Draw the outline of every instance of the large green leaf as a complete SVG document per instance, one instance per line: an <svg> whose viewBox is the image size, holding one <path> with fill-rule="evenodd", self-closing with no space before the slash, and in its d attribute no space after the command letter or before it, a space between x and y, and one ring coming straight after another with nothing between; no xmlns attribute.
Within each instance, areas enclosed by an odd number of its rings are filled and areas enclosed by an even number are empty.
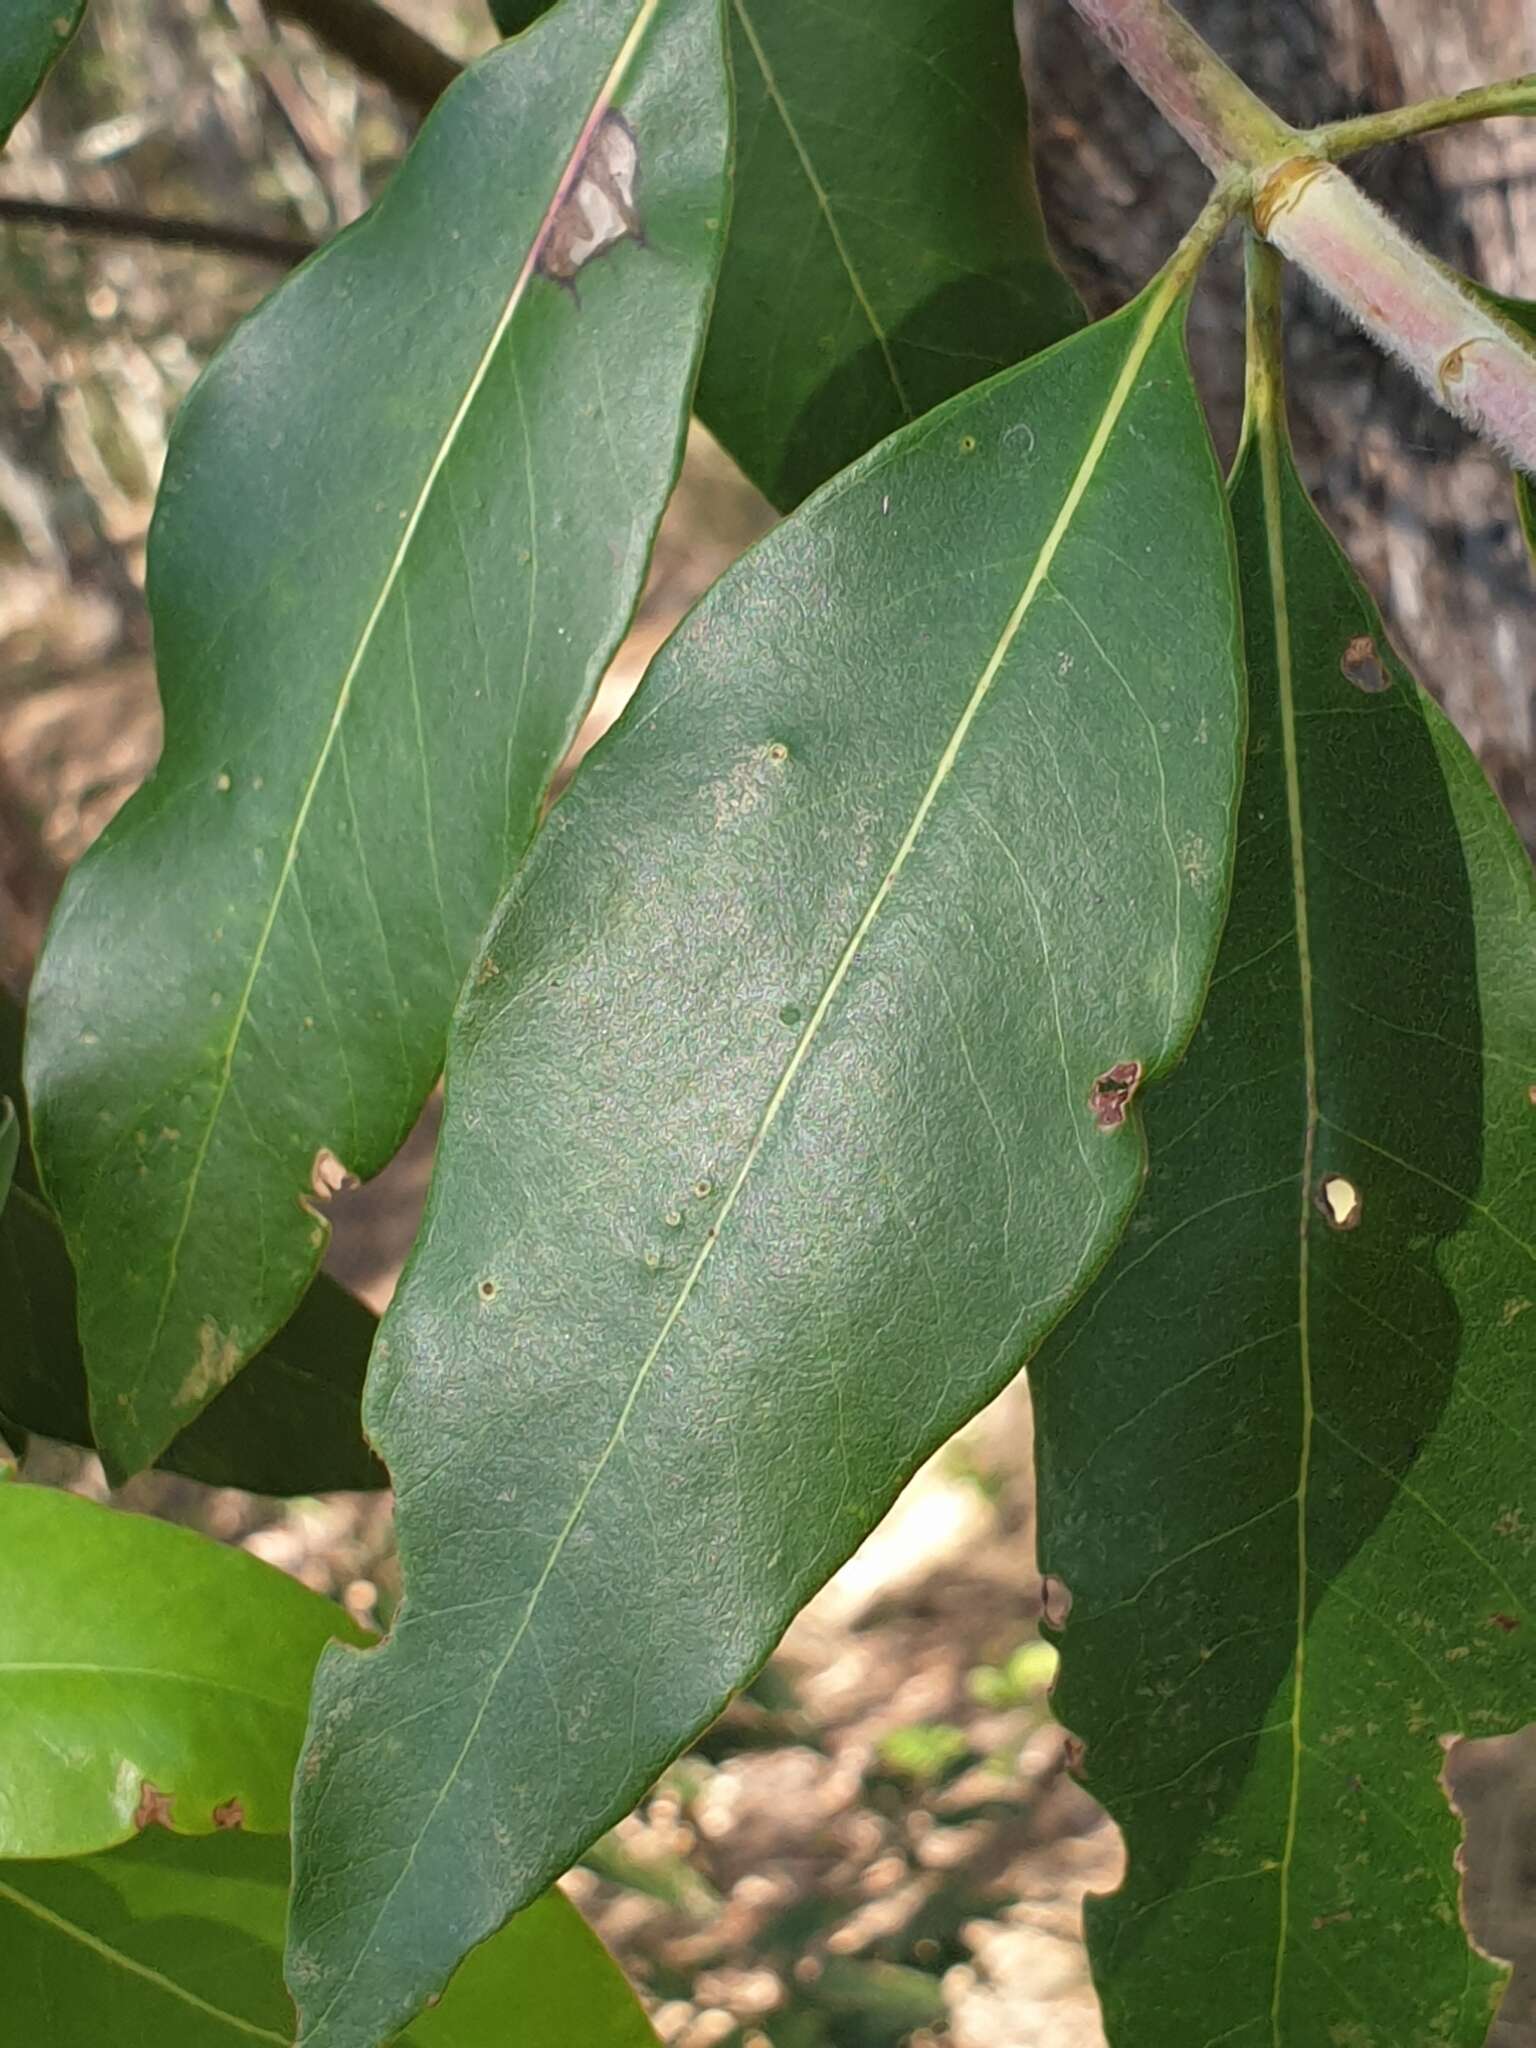
<svg viewBox="0 0 1536 2048"><path fill-rule="evenodd" d="M71 40L83 16L86 0L6 0L4 24L0 28L0 146L4 145L16 123Z"/></svg>
<svg viewBox="0 0 1536 2048"><path fill-rule="evenodd" d="M788 508L883 437L936 404L1074 330L1082 319L1080 304L1051 259L1035 187L1011 0L730 0L732 66L737 98L736 198L699 390L699 413L771 501Z"/></svg>
<svg viewBox="0 0 1536 2048"><path fill-rule="evenodd" d="M1089 1902L1089 1936L1111 2042L1136 2048L1251 2042L1257 2048L1482 2048L1497 1972L1470 1952L1457 1915L1456 1823L1439 1786L1442 1735L1481 1736L1528 1722L1536 1697L1530 1413L1536 1328L1536 912L1527 860L1467 749L1390 651L1378 616L1295 476L1274 382L1260 374L1233 490L1254 690L1233 907L1208 1006L1187 1061L1146 1111L1152 1178L1126 1240L1091 1294L1034 1362L1041 1559L1072 1594L1055 1709L1087 1747L1083 1778L1125 1830L1130 1874L1114 1898Z"/></svg>
<svg viewBox="0 0 1536 2048"><path fill-rule="evenodd" d="M228 342L180 414L150 543L150 592L168 731L161 768L70 877L37 975L28 1036L28 1079L42 1170L77 1270L95 1435L114 1474L149 1462L275 1332L307 1287L327 1238L310 1192L379 1169L404 1137L439 1068L453 996L483 921L533 831L549 782L633 605L679 453L722 225L728 118L718 0L568 0L532 32L489 56L449 90L379 205L290 279ZM621 239L582 262L605 228Z"/></svg>
<svg viewBox="0 0 1536 2048"><path fill-rule="evenodd" d="M349 1294L321 1275L277 1338L159 1457L159 1467L202 1481L271 1495L381 1487L388 1478L362 1438L359 1403L376 1319ZM83 1361L79 1351L74 1275L57 1223L38 1193L24 1139L9 1199L0 1194L0 1429L15 1442L30 1432L93 1448ZM21 1012L0 991L0 1092L20 1101Z"/></svg>
<svg viewBox="0 0 1536 2048"><path fill-rule="evenodd" d="M1240 656L1227 513L1183 350L1180 285L1170 276L1121 315L947 406L849 471L726 576L661 653L617 737L591 757L504 904L457 1015L441 1153L419 1246L375 1351L364 1416L397 1482L406 1604L383 1650L322 1665L299 1804L291 1982L302 1988L309 2042L359 2048L411 2014L464 1950L575 1858L761 1663L792 1613L868 1531L918 1462L1002 1385L1105 1255L1137 1194L1143 1155L1126 1103L1130 1063L1160 1074L1191 1030L1221 921L1240 732Z"/></svg>
<svg viewBox="0 0 1536 2048"><path fill-rule="evenodd" d="M237 1825L263 1833L287 1832L292 1770L299 1750L314 1662L328 1639L367 1640L341 1609L250 1556L184 1529L0 1476L0 1856L53 1857L86 1854L121 1841L152 1821L189 1835Z"/></svg>
<svg viewBox="0 0 1536 2048"><path fill-rule="evenodd" d="M5 2038L22 2048L83 2048L90 2042L114 2048L218 2048L251 2042L292 2043L295 2023L280 1968L288 1876L287 1842L229 1834L192 1843L152 1834L108 1854L78 1861L0 1865L0 1953L5 1954ZM571 1904L551 1891L469 1958L439 2005L398 2038L416 2048L655 2048L656 2036L622 1975Z"/></svg>

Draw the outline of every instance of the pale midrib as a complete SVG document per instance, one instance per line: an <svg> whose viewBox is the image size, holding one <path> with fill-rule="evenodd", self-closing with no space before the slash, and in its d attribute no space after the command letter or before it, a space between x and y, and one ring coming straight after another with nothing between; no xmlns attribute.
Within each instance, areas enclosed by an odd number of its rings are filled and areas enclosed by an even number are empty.
<svg viewBox="0 0 1536 2048"><path fill-rule="evenodd" d="M1309 1258L1311 1233L1311 1191L1320 1114L1307 886L1294 694L1294 679L1281 497L1279 424L1274 413L1279 398L1271 387L1260 402L1257 421L1268 567L1274 615L1277 681L1281 719L1302 1026L1306 1113L1299 1198L1298 1289L1298 1354L1301 1400L1301 1424L1296 1495L1296 1613L1290 1732L1290 1767L1286 1822L1279 1869L1280 1891L1270 2015L1273 2048L1282 2048L1281 2005L1291 1914L1291 1890L1298 1830L1303 1755L1302 1726L1305 1686L1310 1462L1315 1421L1310 1350Z"/></svg>
<svg viewBox="0 0 1536 2048"><path fill-rule="evenodd" d="M1185 288L1184 274L1176 265L1150 298L1107 405L1022 592L964 708L892 860L844 948L766 1106L743 1159L659 1333L638 1370L613 1429L556 1538L506 1650L487 1681L479 1707L449 1772L372 1924L370 1943L473 1747L496 1689L531 1625L539 1600L617 1447L656 1362L693 1293L827 1015L907 861L1028 612L1045 581L1134 388L1135 381L1166 316ZM358 1961L368 1943L359 1945Z"/></svg>
<svg viewBox="0 0 1536 2048"><path fill-rule="evenodd" d="M571 172L602 115L611 104L661 1L641 0L636 15L558 178L555 190L488 341L426 473L338 689L336 703L313 768L305 784L268 909L233 1018L212 1103L188 1180L186 1197L167 1258L166 1277L153 1330L131 1388L138 1391L158 1347L175 1288L181 1251L189 1228L201 1177L232 1079L236 1053L308 819L350 703L352 692L386 607L395 590L435 487L523 298Z"/></svg>
<svg viewBox="0 0 1536 2048"><path fill-rule="evenodd" d="M277 1698L256 1692L250 1687L199 1674L100 1662L59 1660L0 1661L0 1679L46 1676L67 1676L156 1681L191 1690L215 1692L296 1717L304 1712L305 1698Z"/></svg>
<svg viewBox="0 0 1536 2048"><path fill-rule="evenodd" d="M762 77L766 91L781 122L817 204L856 299L878 345L891 384L906 420L915 419L915 410L900 377L888 335L873 306L838 224L827 190L820 179L789 110L767 56L750 19L742 0L732 0L732 5Z"/></svg>
<svg viewBox="0 0 1536 2048"><path fill-rule="evenodd" d="M116 1949L92 1933L0 1881L0 1897L62 1935L80 1944L110 1965L123 1970L199 2012L248 2037L290 2048L293 2035L278 2033L222 2009L150 1967Z"/></svg>

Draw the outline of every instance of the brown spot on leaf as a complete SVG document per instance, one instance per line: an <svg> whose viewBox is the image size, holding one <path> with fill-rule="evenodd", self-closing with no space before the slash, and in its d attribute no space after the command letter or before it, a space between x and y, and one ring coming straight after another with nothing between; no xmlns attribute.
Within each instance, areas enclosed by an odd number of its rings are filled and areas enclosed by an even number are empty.
<svg viewBox="0 0 1536 2048"><path fill-rule="evenodd" d="M1355 636L1348 644L1340 661L1340 669L1346 680L1366 694L1379 694L1391 688L1392 679L1381 661L1376 642L1370 634Z"/></svg>
<svg viewBox="0 0 1536 2048"><path fill-rule="evenodd" d="M233 1798L213 1808L213 1818L216 1828L223 1830L239 1829L243 1826L245 1817L243 1805L239 1798Z"/></svg>
<svg viewBox="0 0 1536 2048"><path fill-rule="evenodd" d="M1139 1061L1121 1061L1096 1078L1089 1099L1089 1105L1099 1130L1107 1132L1119 1128L1125 1121L1127 1112L1141 1081L1143 1070Z"/></svg>
<svg viewBox="0 0 1536 2048"><path fill-rule="evenodd" d="M568 286L586 264L626 238L644 240L634 200L639 150L634 132L621 114L611 108L600 117L585 148L569 168L546 225L536 264L541 275Z"/></svg>
<svg viewBox="0 0 1536 2048"><path fill-rule="evenodd" d="M1314 1195L1314 1204L1333 1229L1351 1232L1359 1226L1363 1209L1363 1200L1358 1188L1345 1176L1337 1174L1324 1174Z"/></svg>
<svg viewBox="0 0 1536 2048"><path fill-rule="evenodd" d="M332 1150L323 1146L317 1151L312 1165L311 1186L315 1196L323 1201L360 1185L358 1177L349 1170Z"/></svg>
<svg viewBox="0 0 1536 2048"><path fill-rule="evenodd" d="M174 1405L182 1409L199 1409L239 1371L243 1358L241 1342L236 1332L222 1333L211 1318L205 1318L200 1326L198 1354L177 1392Z"/></svg>
<svg viewBox="0 0 1536 2048"><path fill-rule="evenodd" d="M1519 1622L1517 1618L1502 1612L1498 1612L1490 1617L1490 1624L1505 1633L1513 1633L1519 1628Z"/></svg>
<svg viewBox="0 0 1536 2048"><path fill-rule="evenodd" d="M1040 1587L1041 1616L1045 1624L1053 1630L1060 1631L1066 1627L1072 1605L1072 1595L1064 1580L1052 1574L1042 1576Z"/></svg>
<svg viewBox="0 0 1536 2048"><path fill-rule="evenodd" d="M173 1816L174 1794L163 1793L146 1780L143 1784L139 1803L135 1813L135 1825L141 1830L153 1825L171 1828Z"/></svg>

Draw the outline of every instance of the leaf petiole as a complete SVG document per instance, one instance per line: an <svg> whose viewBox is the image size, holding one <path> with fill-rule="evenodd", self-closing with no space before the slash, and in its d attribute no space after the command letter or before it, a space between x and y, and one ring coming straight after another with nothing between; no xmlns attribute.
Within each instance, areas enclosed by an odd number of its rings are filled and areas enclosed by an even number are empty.
<svg viewBox="0 0 1536 2048"><path fill-rule="evenodd" d="M1303 133L1301 140L1308 152L1334 162L1379 145L1486 119L1520 116L1536 117L1536 72L1520 77L1401 107L1337 121Z"/></svg>

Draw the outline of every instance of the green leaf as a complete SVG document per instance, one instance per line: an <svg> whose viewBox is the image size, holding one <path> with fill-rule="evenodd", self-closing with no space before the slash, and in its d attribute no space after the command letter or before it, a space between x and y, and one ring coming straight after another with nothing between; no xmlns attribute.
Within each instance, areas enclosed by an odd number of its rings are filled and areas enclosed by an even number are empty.
<svg viewBox="0 0 1536 2048"><path fill-rule="evenodd" d="M252 2041L291 2044L295 2026L280 1967L288 1878L287 1841L228 1834L191 1843L156 1834L90 1860L0 1865L0 1950L5 1956L7 2037L30 2048L74 2048L105 2040L117 2048L234 2048ZM551 1891L470 1957L439 2005L397 2039L413 2048L655 2048L656 2035L617 1967L564 1895Z"/></svg>
<svg viewBox="0 0 1536 2048"><path fill-rule="evenodd" d="M551 0L490 0L490 12L501 35L510 37L523 32L550 10Z"/></svg>
<svg viewBox="0 0 1536 2048"><path fill-rule="evenodd" d="M730 0L731 52L737 99L736 195L698 396L699 413L756 484L782 509L791 506L879 440L951 396L1057 340L1081 324L1081 305L1052 260L1034 186L1027 105L1009 0Z"/></svg>
<svg viewBox="0 0 1536 2048"><path fill-rule="evenodd" d="M388 1478L362 1438L360 1398L376 1321L363 1305L322 1274L277 1339L159 1456L158 1466L199 1481L273 1495L380 1488ZM14 1441L31 1432L94 1449L78 1334L74 1273L56 1221L39 1197L24 1141L9 1198L0 1197L0 1429ZM0 1088L20 1096L21 1012L0 992Z"/></svg>
<svg viewBox="0 0 1536 2048"><path fill-rule="evenodd" d="M7 141L17 121L34 98L78 28L85 9L85 0L7 0L6 19L0 42L0 148Z"/></svg>
<svg viewBox="0 0 1536 2048"><path fill-rule="evenodd" d="M34 987L27 1078L46 1190L63 1223L77 1275L95 1435L114 1476L151 1461L283 1323L311 1280L328 1231L309 1201L346 1170L371 1176L401 1143L440 1066L452 1000L487 913L534 831L548 785L630 614L677 464L723 217L728 114L717 0L568 0L535 31L485 58L447 93L371 215L300 269L227 343L180 414L151 538L149 580L168 736L161 767L69 878ZM622 238L582 264L588 206Z"/></svg>
<svg viewBox="0 0 1536 2048"><path fill-rule="evenodd" d="M359 2048L411 2014L464 1950L573 1860L759 1667L789 1618L873 1525L917 1463L1002 1385L1106 1254L1139 1188L1142 1147L1107 1074L1128 1061L1160 1074L1189 1034L1219 933L1240 740L1239 636L1226 509L1183 349L1180 285L1170 275L1124 313L947 406L849 471L725 576L662 652L615 738L590 757L503 905L456 1019L439 1165L417 1250L377 1345L364 1416L396 1480L406 1607L383 1650L322 1665L299 1804L291 1973L315 2048Z"/></svg>
<svg viewBox="0 0 1536 2048"><path fill-rule="evenodd" d="M18 1156L19 1136L19 1121L14 1104L8 1097L0 1097L0 1208L4 1205L10 1190Z"/></svg>
<svg viewBox="0 0 1536 2048"><path fill-rule="evenodd" d="M1324 2042L1481 2048L1498 1971L1470 1952L1458 1918L1455 1820L1440 1789L1441 1735L1509 1731L1530 1720L1536 1687L1530 1427L1536 1243L1536 912L1528 863L1470 753L1389 649L1378 614L1297 480L1274 386L1262 377L1233 488L1254 698L1233 901L1209 1002L1187 1061L1146 1110L1152 1178L1127 1237L1099 1283L1033 1364L1042 1563L1072 1594L1053 1708L1087 1747L1083 1780L1125 1830L1130 1871L1120 1892L1088 1904L1088 1932L1110 2041L1149 2048L1205 2042L1308 2048Z"/></svg>
<svg viewBox="0 0 1536 2048"><path fill-rule="evenodd" d="M0 1481L0 1856L51 1857L85 1854L117 1843L152 1821L189 1835L237 1825L262 1833L287 1832L291 1781L316 1658L330 1637L367 1641L343 1611L257 1559L181 1528L10 1479Z"/></svg>
<svg viewBox="0 0 1536 2048"><path fill-rule="evenodd" d="M334 1281L321 1274L276 1339L156 1459L157 1467L201 1482L275 1496L382 1488L389 1481L361 1434L360 1400L377 1319ZM14 1185L0 1225L0 1425L94 1449L86 1381L77 1339L74 1276L54 1217L37 1197Z"/></svg>

